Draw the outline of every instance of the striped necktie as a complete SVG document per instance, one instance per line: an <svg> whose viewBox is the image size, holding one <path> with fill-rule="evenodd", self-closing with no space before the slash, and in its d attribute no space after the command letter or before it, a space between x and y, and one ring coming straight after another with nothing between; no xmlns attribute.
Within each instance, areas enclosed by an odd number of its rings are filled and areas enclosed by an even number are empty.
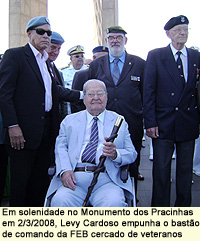
<svg viewBox="0 0 200 241"><path fill-rule="evenodd" d="M115 84L116 86L120 77L120 72L118 64L119 60L119 58L115 58L114 61L113 74L112 72L113 76L113 80Z"/></svg>
<svg viewBox="0 0 200 241"><path fill-rule="evenodd" d="M182 61L180 57L182 53L181 51L177 51L176 55L177 54L178 55L177 62L177 66L180 73L181 78L182 80L182 84L184 88L185 82L185 80L183 70L183 66Z"/></svg>
<svg viewBox="0 0 200 241"><path fill-rule="evenodd" d="M91 128L90 142L87 145L85 149L82 154L82 159L81 157L82 162L87 162L95 164L96 153L97 149L98 141L98 127L97 123L98 119L99 118L95 117L92 119L94 120Z"/></svg>

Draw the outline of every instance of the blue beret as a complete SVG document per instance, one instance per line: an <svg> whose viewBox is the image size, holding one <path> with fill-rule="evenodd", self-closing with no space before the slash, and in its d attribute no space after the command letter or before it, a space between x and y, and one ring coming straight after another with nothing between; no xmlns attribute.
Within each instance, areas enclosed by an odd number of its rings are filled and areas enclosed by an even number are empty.
<svg viewBox="0 0 200 241"><path fill-rule="evenodd" d="M26 31L27 33L29 29L32 29L38 26L45 25L43 24L48 24L50 25L49 19L47 17L43 16L39 16L32 18L28 23L26 27Z"/></svg>
<svg viewBox="0 0 200 241"><path fill-rule="evenodd" d="M188 25L189 23L189 21L187 17L183 15L179 15L179 16L171 18L165 25L164 28L164 30L169 30L175 26L177 25L186 24Z"/></svg>
<svg viewBox="0 0 200 241"><path fill-rule="evenodd" d="M99 52L108 52L108 48L105 46L99 46L95 47L92 51L94 55L96 53Z"/></svg>
<svg viewBox="0 0 200 241"><path fill-rule="evenodd" d="M51 43L57 44L61 45L65 42L63 38L60 34L56 32L52 32L51 39Z"/></svg>
<svg viewBox="0 0 200 241"><path fill-rule="evenodd" d="M113 26L106 29L106 31L107 35L109 33L118 33L127 34L127 33L122 27L118 26Z"/></svg>

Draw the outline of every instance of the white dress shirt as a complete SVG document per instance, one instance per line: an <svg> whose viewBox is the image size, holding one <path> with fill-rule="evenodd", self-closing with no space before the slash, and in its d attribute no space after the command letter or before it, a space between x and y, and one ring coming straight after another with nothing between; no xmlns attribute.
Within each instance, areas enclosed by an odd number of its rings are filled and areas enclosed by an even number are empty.
<svg viewBox="0 0 200 241"><path fill-rule="evenodd" d="M46 62L48 58L48 55L46 51L44 49L43 54L43 55L32 45L29 42L30 47L32 50L37 62L43 79L45 90L45 111L48 112L51 110L52 106L52 82L51 77L48 71L47 67Z"/></svg>

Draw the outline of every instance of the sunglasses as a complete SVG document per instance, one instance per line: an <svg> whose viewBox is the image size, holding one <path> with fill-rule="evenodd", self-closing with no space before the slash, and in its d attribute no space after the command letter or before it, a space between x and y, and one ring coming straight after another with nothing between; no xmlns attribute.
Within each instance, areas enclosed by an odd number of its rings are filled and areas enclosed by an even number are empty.
<svg viewBox="0 0 200 241"><path fill-rule="evenodd" d="M33 29L31 30L36 30L36 33L40 35L44 35L46 32L48 36L51 36L52 35L52 31L50 30L45 30L41 28L35 28L37 29Z"/></svg>
<svg viewBox="0 0 200 241"><path fill-rule="evenodd" d="M84 55L82 54L76 54L78 55L73 55L73 57L77 58L82 57L83 59Z"/></svg>

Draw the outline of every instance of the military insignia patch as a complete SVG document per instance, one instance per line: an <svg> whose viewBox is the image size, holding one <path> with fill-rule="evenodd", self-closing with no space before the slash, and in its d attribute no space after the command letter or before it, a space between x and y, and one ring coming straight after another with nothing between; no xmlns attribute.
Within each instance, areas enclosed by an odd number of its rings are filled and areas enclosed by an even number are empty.
<svg viewBox="0 0 200 241"><path fill-rule="evenodd" d="M185 22L185 17L181 17L181 21L182 23Z"/></svg>
<svg viewBox="0 0 200 241"><path fill-rule="evenodd" d="M131 80L134 81L140 81L140 77L135 76L131 76Z"/></svg>

